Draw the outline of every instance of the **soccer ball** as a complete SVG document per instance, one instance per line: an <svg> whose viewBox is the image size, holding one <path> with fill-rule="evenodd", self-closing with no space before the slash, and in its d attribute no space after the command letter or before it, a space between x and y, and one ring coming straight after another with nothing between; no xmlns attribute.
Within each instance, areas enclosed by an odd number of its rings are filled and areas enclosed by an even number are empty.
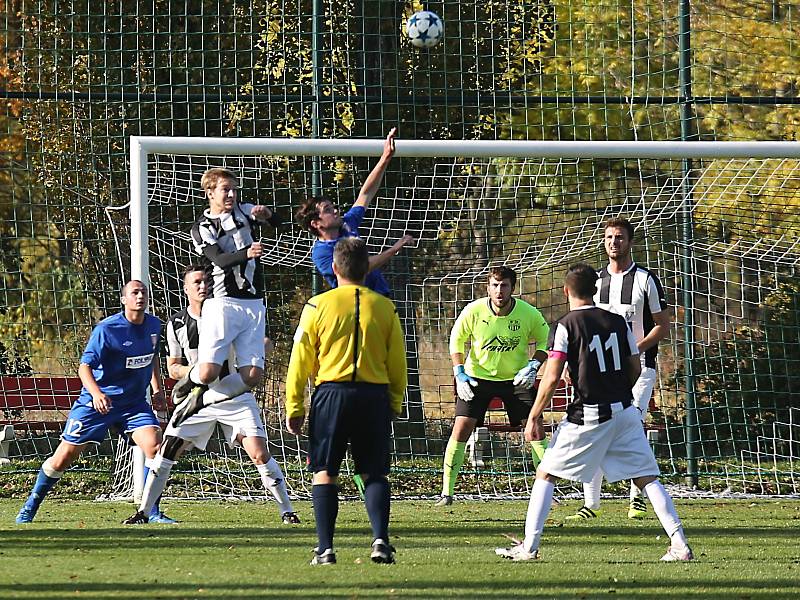
<svg viewBox="0 0 800 600"><path fill-rule="evenodd" d="M440 17L431 11L424 10L413 14L408 20L406 26L406 32L412 44L419 48L430 48L439 43L443 36L443 22Z"/></svg>

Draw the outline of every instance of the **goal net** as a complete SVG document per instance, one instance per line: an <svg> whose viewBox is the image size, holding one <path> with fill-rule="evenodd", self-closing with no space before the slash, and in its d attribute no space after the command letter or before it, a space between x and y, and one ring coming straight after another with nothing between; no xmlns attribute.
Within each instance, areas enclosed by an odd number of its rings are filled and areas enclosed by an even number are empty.
<svg viewBox="0 0 800 600"><path fill-rule="evenodd" d="M394 493L406 496L434 495L440 490L441 464L455 409L447 340L451 326L463 305L485 294L488 268L503 263L519 274L517 294L539 308L550 323L567 310L561 285L566 266L582 260L601 267L607 261L601 245L604 221L617 215L629 218L636 227L634 259L658 273L674 309L671 336L660 345L659 376L647 427L665 476L694 475L704 489L725 493L799 493L793 471L797 455L797 416L789 408L800 387L799 261L800 149L791 143L569 142L501 142L397 140L397 152L360 231L372 252L380 252L407 232L416 240L384 269L406 333L410 380L403 416L395 423L393 455ZM131 224L119 219L120 261L130 257L133 277L150 278L155 312L163 319L184 306L180 273L194 259L188 228L207 204L198 181L206 168L224 166L241 176L241 201L265 204L288 219L302 200L316 189L346 211L383 146L381 140L325 140L170 138L131 138ZM268 360L266 382L258 391L271 452L282 465L295 495L309 495L305 438L288 434L283 427L284 378L298 314L313 288L310 235L293 224L284 230L262 229L268 330L277 348ZM478 454L465 462L455 493L485 498L527 496L535 469L519 432L491 426L473 441ZM206 453L191 452L178 463L169 495L195 498L264 497L258 476L245 455L217 439ZM132 494L128 450L120 445L113 496ZM554 426L563 415L556 406L545 418ZM773 490L764 480L781 482ZM576 490L563 485L562 495Z"/></svg>

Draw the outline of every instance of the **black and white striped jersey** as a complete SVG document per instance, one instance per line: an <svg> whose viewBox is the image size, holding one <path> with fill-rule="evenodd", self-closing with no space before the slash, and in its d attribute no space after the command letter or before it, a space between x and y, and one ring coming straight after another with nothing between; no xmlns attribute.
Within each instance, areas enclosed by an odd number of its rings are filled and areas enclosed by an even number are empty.
<svg viewBox="0 0 800 600"><path fill-rule="evenodd" d="M188 312L188 307L171 316L167 324L167 336L168 358L182 359L182 364L186 366L197 363L199 339L199 320Z"/></svg>
<svg viewBox="0 0 800 600"><path fill-rule="evenodd" d="M207 259L211 264L210 274L212 278L211 297L228 297L246 299L263 299L263 282L261 268L258 260L247 257L247 251L254 241L252 227L258 223L250 216L254 205L236 203L231 213L212 216L207 208L191 227L191 235L196 251Z"/></svg>
<svg viewBox="0 0 800 600"><path fill-rule="evenodd" d="M666 309L668 305L663 287L655 274L647 269L633 263L629 269L619 274L611 274L606 267L598 272L597 292L594 297L595 304L599 307L618 314L623 317L631 329L637 342L644 338L654 327L653 315ZM658 349L657 344L644 352L643 365L655 369Z"/></svg>
<svg viewBox="0 0 800 600"><path fill-rule="evenodd" d="M181 364L185 366L197 364L198 360L198 355L200 324L200 320L189 312L188 307L170 316L167 325L167 338L168 358L181 359ZM229 373L228 365L230 361L226 361L223 366L219 377L223 377Z"/></svg>
<svg viewBox="0 0 800 600"><path fill-rule="evenodd" d="M631 384L623 369L625 358L638 354L636 342L625 320L618 315L594 306L588 305L571 311L557 320L551 329L548 349L550 356L566 360L574 391L573 401L566 407L567 420L578 425L599 423L609 420L612 414L610 405L618 402L628 407L632 402Z"/></svg>

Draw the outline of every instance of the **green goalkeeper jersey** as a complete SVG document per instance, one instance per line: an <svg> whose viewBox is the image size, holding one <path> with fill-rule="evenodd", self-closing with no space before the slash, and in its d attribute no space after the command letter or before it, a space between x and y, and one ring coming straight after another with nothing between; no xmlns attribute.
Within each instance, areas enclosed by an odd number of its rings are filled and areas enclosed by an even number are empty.
<svg viewBox="0 0 800 600"><path fill-rule="evenodd" d="M538 309L522 300L512 299L514 306L508 315L498 316L491 308L489 298L483 298L472 302L463 309L456 321L451 332L449 345L450 353L464 353L466 341L470 341L470 348L465 363L465 371L471 376L481 379L497 381L511 381L516 374L529 360L529 343L535 343L535 350L545 350L549 334L549 326Z"/></svg>

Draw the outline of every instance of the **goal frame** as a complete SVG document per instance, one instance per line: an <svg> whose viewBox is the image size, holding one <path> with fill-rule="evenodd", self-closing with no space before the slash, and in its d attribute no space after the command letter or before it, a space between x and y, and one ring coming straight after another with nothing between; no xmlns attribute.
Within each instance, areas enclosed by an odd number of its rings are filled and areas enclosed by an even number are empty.
<svg viewBox="0 0 800 600"><path fill-rule="evenodd" d="M491 158L647 159L688 161L684 170L688 173L692 168L690 160L698 159L800 159L800 142L776 141L737 142L733 141L535 141L509 140L421 140L396 139L394 157ZM131 277L149 284L149 255L148 251L149 221L147 188L150 156L156 154L184 154L246 156L331 156L378 157L382 155L385 139L233 138L193 137L130 136L130 173ZM133 484L134 498L140 497L143 486L143 457L137 447L134 454ZM688 471L691 485L696 463L691 446L693 442L690 432L686 439ZM691 185L684 181L687 205L691 205ZM691 361L691 337L686 337L686 360ZM691 331L691 311L686 311L684 327ZM684 293L690 293L691 281L686 281ZM687 397L694 394L690 383L687 387ZM686 224L685 231L691 236L691 224Z"/></svg>

